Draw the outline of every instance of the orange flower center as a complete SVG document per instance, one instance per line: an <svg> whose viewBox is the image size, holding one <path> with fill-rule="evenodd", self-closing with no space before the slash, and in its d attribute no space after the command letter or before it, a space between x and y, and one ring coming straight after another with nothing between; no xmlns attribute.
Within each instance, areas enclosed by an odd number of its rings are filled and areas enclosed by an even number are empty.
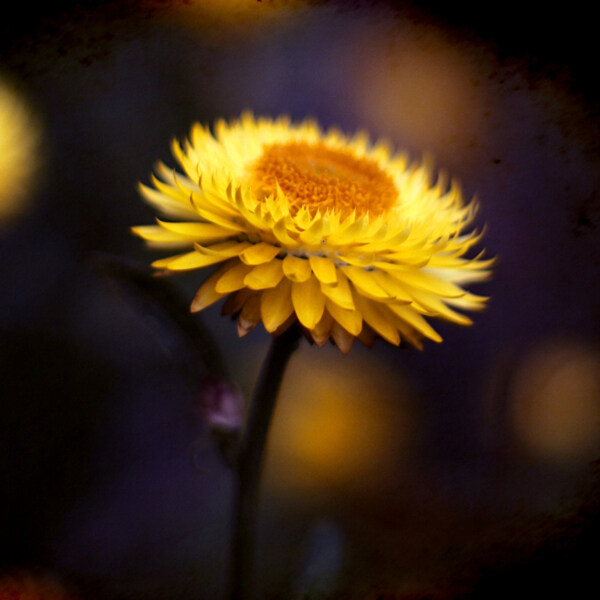
<svg viewBox="0 0 600 600"><path fill-rule="evenodd" d="M302 207L307 207L313 216L318 209L322 212L328 210L339 211L344 218L356 210L357 216L368 212L374 216L387 212L396 202L398 193L392 179L373 161L367 158L358 158L348 151L329 148L322 144L293 143L265 146L262 155L251 167L251 180L264 196L275 193L277 184L286 195L290 205L290 211L294 214Z"/></svg>

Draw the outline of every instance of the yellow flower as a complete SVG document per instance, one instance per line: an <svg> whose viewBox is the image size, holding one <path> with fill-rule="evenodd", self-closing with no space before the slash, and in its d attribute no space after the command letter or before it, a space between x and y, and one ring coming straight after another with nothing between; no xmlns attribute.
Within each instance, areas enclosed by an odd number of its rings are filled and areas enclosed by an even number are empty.
<svg viewBox="0 0 600 600"><path fill-rule="evenodd" d="M461 233L474 219L475 203L464 204L458 185L441 176L434 182L429 164L410 164L403 154L394 154L384 142L372 144L363 132L348 138L335 128L324 132L312 119L293 124L286 116L273 120L246 114L232 122L218 121L213 132L197 123L183 144L173 140L172 151L184 171L184 175L158 163L152 187L140 184L141 195L168 220L157 220L157 225L133 227L133 232L157 247L189 249L185 253L155 261L152 266L174 272L221 264L199 289L190 308L197 312L226 296L223 314L238 314L238 334L244 335L261 321L268 332L278 334L296 320L319 346L331 338L344 353L349 351L355 336L368 344L376 334L397 346L403 339L420 349L423 336L438 342L442 339L423 317L440 317L465 326L472 321L454 309L480 310L487 299L465 291L461 285L486 279L493 261L464 257L468 250L479 241L481 233Z"/></svg>

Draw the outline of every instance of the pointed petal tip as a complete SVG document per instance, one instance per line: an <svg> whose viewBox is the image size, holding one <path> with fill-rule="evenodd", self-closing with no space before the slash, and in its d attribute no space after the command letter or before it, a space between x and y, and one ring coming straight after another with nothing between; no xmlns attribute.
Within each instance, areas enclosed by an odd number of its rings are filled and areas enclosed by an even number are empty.
<svg viewBox="0 0 600 600"><path fill-rule="evenodd" d="M196 313L201 311L220 299L223 296L214 294L210 296L203 290L195 296L190 305L190 313Z"/></svg>
<svg viewBox="0 0 600 600"><path fill-rule="evenodd" d="M245 337L249 333L253 330L257 323L251 322L246 319L241 318L241 314L237 321L237 329L238 337L241 338Z"/></svg>
<svg viewBox="0 0 600 600"><path fill-rule="evenodd" d="M153 279L154 278L158 278L165 277L171 275L171 272L167 269L162 268L157 268L152 274Z"/></svg>
<svg viewBox="0 0 600 600"><path fill-rule="evenodd" d="M159 259L152 262L151 265L153 268L166 271L169 271L168 264L169 259L167 258L162 258L164 259Z"/></svg>
<svg viewBox="0 0 600 600"><path fill-rule="evenodd" d="M190 313L195 313L199 312L208 305L206 303L200 300L198 292L190 304Z"/></svg>

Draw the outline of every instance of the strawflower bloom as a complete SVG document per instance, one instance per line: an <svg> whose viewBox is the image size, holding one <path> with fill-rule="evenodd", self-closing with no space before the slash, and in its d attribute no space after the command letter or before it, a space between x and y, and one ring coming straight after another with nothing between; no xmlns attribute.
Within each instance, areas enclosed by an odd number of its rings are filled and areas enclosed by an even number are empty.
<svg viewBox="0 0 600 600"><path fill-rule="evenodd" d="M442 341L425 317L439 317L466 326L472 321L455 309L479 310L487 299L464 290L462 285L487 279L493 260L464 256L482 238L479 232L462 233L473 221L477 204L464 202L458 184L441 175L435 179L429 162L411 163L404 154L394 153L386 142L371 143L364 132L348 137L335 128L324 132L312 119L293 124L287 116L273 120L246 113L231 123L219 120L212 131L206 126L194 124L188 140L172 142L172 151L183 170L183 174L158 163L151 187L140 184L141 195L164 217L156 225L133 227L133 231L154 247L187 249L182 253L155 261L152 266L174 272L219 265L197 291L190 310L199 311L227 296L222 312L237 315L239 335L244 335L262 321L266 330L277 335L297 320L308 337L321 346L330 338L344 353L349 351L355 338L369 344L376 334L397 346L403 339L419 349L423 338Z"/></svg>

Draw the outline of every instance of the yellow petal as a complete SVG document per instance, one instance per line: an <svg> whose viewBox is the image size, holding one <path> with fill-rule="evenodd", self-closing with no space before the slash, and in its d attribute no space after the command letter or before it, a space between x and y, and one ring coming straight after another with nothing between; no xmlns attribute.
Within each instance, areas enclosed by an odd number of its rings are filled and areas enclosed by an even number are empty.
<svg viewBox="0 0 600 600"><path fill-rule="evenodd" d="M294 308L299 321L303 325L308 329L313 329L322 317L325 305L325 296L322 294L319 283L315 277L311 276L308 280L301 282L293 282L291 295Z"/></svg>
<svg viewBox="0 0 600 600"><path fill-rule="evenodd" d="M250 270L252 268L242 263L239 263L230 269L224 274L221 277L217 282L215 286L215 291L222 294L230 293L238 290L244 287L244 278Z"/></svg>
<svg viewBox="0 0 600 600"><path fill-rule="evenodd" d="M374 270L374 275L375 281L393 298L398 302L409 304L413 300L407 292L406 290L397 279L391 276L388 272L378 270Z"/></svg>
<svg viewBox="0 0 600 600"><path fill-rule="evenodd" d="M247 300L255 292L247 288L243 288L238 291L228 295L222 307L222 312L221 310L222 316L238 314Z"/></svg>
<svg viewBox="0 0 600 600"><path fill-rule="evenodd" d="M413 288L410 292L416 302L435 315L456 323L463 325L472 325L473 323L471 319L461 314L456 312L450 308L440 299L434 295L414 289Z"/></svg>
<svg viewBox="0 0 600 600"><path fill-rule="evenodd" d="M405 321L399 317L386 306L386 309L388 313L394 320L395 325L398 329L403 340L409 343L414 347L422 351L423 350L422 335Z"/></svg>
<svg viewBox="0 0 600 600"><path fill-rule="evenodd" d="M236 216L224 215L226 216L221 215L216 204L208 202L204 197L198 194L192 194L190 197L190 202L197 214L196 217L208 222L227 228L236 228L241 231L246 231L246 226L234 224L234 219L241 217L236 212Z"/></svg>
<svg viewBox="0 0 600 600"><path fill-rule="evenodd" d="M308 229L301 232L299 236L301 241L308 246L317 246L321 245L324 237L328 232L328 225L326 217L321 217L315 219Z"/></svg>
<svg viewBox="0 0 600 600"><path fill-rule="evenodd" d="M156 268L165 268L169 270L179 271L195 269L218 263L227 260L228 256L215 255L211 256L205 255L197 251L193 251L185 254L153 261L152 266Z"/></svg>
<svg viewBox="0 0 600 600"><path fill-rule="evenodd" d="M259 229L263 229L262 214L262 203L259 203L250 189L246 188L232 186L232 182L228 181L226 173L221 173L223 180L220 185L220 189L226 187L226 193L230 201L235 207L242 218L249 224Z"/></svg>
<svg viewBox="0 0 600 600"><path fill-rule="evenodd" d="M171 185L174 188L185 195L188 200L190 192L202 192L196 180L199 178L196 170L191 174L191 178L179 173L166 165L160 160L155 166L155 174L164 182Z"/></svg>
<svg viewBox="0 0 600 600"><path fill-rule="evenodd" d="M180 198L183 204L192 208L196 214L196 220L200 217L205 221L223 225L224 226L232 225L232 221L239 213L226 204L218 195L212 194L209 198L205 190L195 191L191 191L183 186L178 181L182 178L174 171L160 172L168 183L164 183L155 177L152 177L152 181L156 187L162 194L171 196L176 199Z"/></svg>
<svg viewBox="0 0 600 600"><path fill-rule="evenodd" d="M433 255L430 262L433 269L427 269L435 271L438 268L447 269L459 268L460 270L467 269L488 269L497 263L498 258L494 257L489 259L483 259L485 249L478 253L475 257L467 259L462 257L462 253L460 247L457 251L450 253L440 253Z"/></svg>
<svg viewBox="0 0 600 600"><path fill-rule="evenodd" d="M293 217L294 223L298 226L300 230L307 230L310 226L313 220L310 210L305 206L301 206L300 208Z"/></svg>
<svg viewBox="0 0 600 600"><path fill-rule="evenodd" d="M239 337L243 337L253 329L261 320L260 305L261 301L260 296L261 296L260 292L256 292L247 299L238 317L237 328Z"/></svg>
<svg viewBox="0 0 600 600"><path fill-rule="evenodd" d="M352 347L355 337L346 330L338 323L334 320L331 330L330 334L335 343L340 350L344 354L348 354Z"/></svg>
<svg viewBox="0 0 600 600"><path fill-rule="evenodd" d="M218 218L214 222L231 221L240 216L239 212L236 208L229 200L223 192L225 185L223 181L218 181L218 177L221 173L217 172L211 176L200 173L198 181L199 193L192 193L191 197L191 201L198 212L204 217L203 212L206 211L210 214ZM175 183L177 183L178 176L176 175Z"/></svg>
<svg viewBox="0 0 600 600"><path fill-rule="evenodd" d="M311 276L311 267L309 261L306 259L287 254L283 261L283 272L287 278L294 282L303 282L308 280Z"/></svg>
<svg viewBox="0 0 600 600"><path fill-rule="evenodd" d="M204 246L196 242L194 246L199 253L209 256L218 256L222 258L230 258L238 255L252 244L248 242L239 242L234 239L210 245L211 246Z"/></svg>
<svg viewBox="0 0 600 600"><path fill-rule="evenodd" d="M347 254L341 254L338 256L339 260L353 266L362 267L367 267L373 265L376 256L372 253Z"/></svg>
<svg viewBox="0 0 600 600"><path fill-rule="evenodd" d="M330 335L331 328L333 324L333 319L330 314L325 310L322 317L320 320L311 331L311 335L314 342L321 348L328 340Z"/></svg>
<svg viewBox="0 0 600 600"><path fill-rule="evenodd" d="M162 244L180 243L190 245L193 240L172 232L166 230L161 227L154 225L155 226L139 226L131 228L132 233L147 241Z"/></svg>
<svg viewBox="0 0 600 600"><path fill-rule="evenodd" d="M175 218L198 218L198 214L194 209L187 198L179 200L169 197L157 190L140 183L138 186L138 190L145 200L161 213L167 216Z"/></svg>
<svg viewBox="0 0 600 600"><path fill-rule="evenodd" d="M240 230L239 228L227 228L210 223L186 222L182 222L174 223L157 220L160 226L164 229L184 237L193 239L201 243L207 243L233 236L237 234Z"/></svg>
<svg viewBox="0 0 600 600"><path fill-rule="evenodd" d="M393 231L390 236L390 232L388 229L388 236L378 241L371 241L365 244L361 245L361 250L368 252L390 251L390 249L394 249L401 245L408 237L410 232L410 228L404 228L399 231Z"/></svg>
<svg viewBox="0 0 600 600"><path fill-rule="evenodd" d="M275 223L273 227L273 233L279 242L283 245L289 248L297 248L299 244L290 234L290 228L294 225L289 216L288 217L282 218Z"/></svg>
<svg viewBox="0 0 600 600"><path fill-rule="evenodd" d="M259 265L273 260L279 253L281 249L277 246L270 245L264 242L260 242L251 245L242 252L240 254L240 259L245 263L249 265Z"/></svg>
<svg viewBox="0 0 600 600"><path fill-rule="evenodd" d="M282 218L289 215L289 204L285 195L285 194L280 195L271 193L264 198L264 202L267 210L273 217L274 221L278 221ZM278 182L277 186L280 190Z"/></svg>
<svg viewBox="0 0 600 600"><path fill-rule="evenodd" d="M324 257L320 257L311 255L309 258L309 262L313 272L320 282L326 284L335 284L337 281L337 276L335 264L331 259Z"/></svg>
<svg viewBox="0 0 600 600"><path fill-rule="evenodd" d="M377 338L377 334L369 324L365 322L361 331L361 333L357 337L361 342L364 345L369 348L373 346L375 341Z"/></svg>
<svg viewBox="0 0 600 600"><path fill-rule="evenodd" d="M486 308L486 302L489 301L489 297L482 296L466 293L465 295L459 298L449 298L445 300L446 303L464 310L471 310L480 311Z"/></svg>
<svg viewBox="0 0 600 600"><path fill-rule="evenodd" d="M215 285L222 275L235 265L235 261L231 261L231 264L224 265L208 278L206 280L201 286L196 293L190 307L191 312L199 312L222 298L227 294L219 293L215 290Z"/></svg>
<svg viewBox="0 0 600 600"><path fill-rule="evenodd" d="M282 260L276 258L270 262L255 266L247 274L244 280L244 284L250 288L255 290L271 288L275 287L281 280L283 276Z"/></svg>
<svg viewBox="0 0 600 600"><path fill-rule="evenodd" d="M359 310L354 309L350 310L342 308L338 305L330 300L326 298L326 309L333 318L336 321L345 329L350 333L355 336L359 335L362 328L362 315Z"/></svg>
<svg viewBox="0 0 600 600"><path fill-rule="evenodd" d="M442 338L416 310L410 306L402 305L398 305L391 303L387 305L389 309L415 329L425 336L434 341L441 342Z"/></svg>
<svg viewBox="0 0 600 600"><path fill-rule="evenodd" d="M342 246L347 244L354 243L362 237L368 225L368 219L366 216L362 216L355 220L351 214L344 222L336 232L327 237L327 243L335 246L339 245Z"/></svg>
<svg viewBox="0 0 600 600"><path fill-rule="evenodd" d="M257 207L258 202L255 196L246 188L238 187L233 190L230 182L228 189L228 194L233 200L239 210L253 213Z"/></svg>
<svg viewBox="0 0 600 600"><path fill-rule="evenodd" d="M449 281L437 276L429 274L423 270L406 270L402 271L394 271L392 276L402 283L415 288L441 296L448 297L459 297L466 293L462 289Z"/></svg>
<svg viewBox="0 0 600 600"><path fill-rule="evenodd" d="M458 285L469 283L487 281L490 277L492 272L485 266L494 259L479 262L479 264L472 261L467 261L461 258L455 258L451 261L447 261L449 266L437 267L438 261L434 261L435 257L432 257L427 268L428 273L441 277Z"/></svg>
<svg viewBox="0 0 600 600"><path fill-rule="evenodd" d="M266 330L271 333L277 330L289 317L293 313L294 309L291 297L292 282L284 277L275 288L269 289L264 291L261 296L261 301L260 310L263 323Z"/></svg>
<svg viewBox="0 0 600 600"><path fill-rule="evenodd" d="M350 286L346 277L342 272L338 270L338 282L334 285L321 284L322 293L333 302L342 308L352 310L355 308L354 302Z"/></svg>
<svg viewBox="0 0 600 600"><path fill-rule="evenodd" d="M158 226L140 226L131 228L132 233L140 237L145 240L147 246L151 248L157 248L163 250L174 250L188 248L193 245L194 240L179 235L165 230Z"/></svg>
<svg viewBox="0 0 600 600"><path fill-rule="evenodd" d="M361 312L364 319L378 334L391 343L398 346L400 342L400 337L397 329L391 319L386 318L385 312L381 310L382 304L365 297L358 293L355 293L355 303L357 307Z"/></svg>
<svg viewBox="0 0 600 600"><path fill-rule="evenodd" d="M407 251L400 253L390 253L383 255L382 254L383 260L378 260L375 262L375 266L381 269L391 272L404 272L407 268L420 268L426 266L429 262L432 254L423 250L416 250L414 251Z"/></svg>
<svg viewBox="0 0 600 600"><path fill-rule="evenodd" d="M377 298L384 299L390 298L390 294L377 283L374 270L366 270L360 267L352 266L345 266L340 268L348 277L359 291L365 295Z"/></svg>

